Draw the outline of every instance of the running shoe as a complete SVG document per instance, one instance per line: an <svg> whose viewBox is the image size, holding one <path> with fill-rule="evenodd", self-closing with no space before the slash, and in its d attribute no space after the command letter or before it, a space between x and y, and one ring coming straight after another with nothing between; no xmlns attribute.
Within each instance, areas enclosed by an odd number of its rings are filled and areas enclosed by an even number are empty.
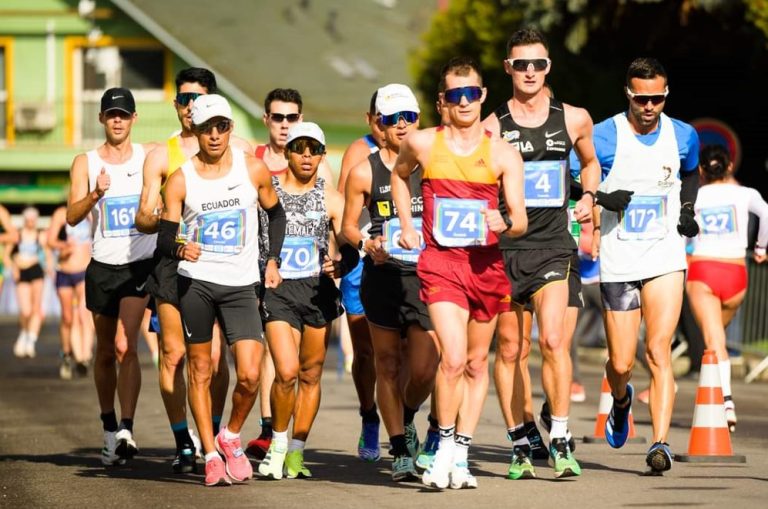
<svg viewBox="0 0 768 509"><path fill-rule="evenodd" d="M425 469L429 468L433 461L439 444L439 431L428 430L425 442L423 443L415 461L415 466L424 470Z"/></svg>
<svg viewBox="0 0 768 509"><path fill-rule="evenodd" d="M422 476L422 483L426 486L442 489L447 488L450 483L450 476L453 466L453 446L449 445L448 447L438 448L432 463Z"/></svg>
<svg viewBox="0 0 768 509"><path fill-rule="evenodd" d="M246 453L252 456L258 460L263 460L270 446L272 440L271 436L260 435L260 436L248 442L246 449Z"/></svg>
<svg viewBox="0 0 768 509"><path fill-rule="evenodd" d="M231 480L227 477L226 468L224 462L220 457L217 457L205 462L205 485L210 487L217 486L228 486L232 484Z"/></svg>
<svg viewBox="0 0 768 509"><path fill-rule="evenodd" d="M125 460L120 457L116 452L117 444L116 432L112 432L104 431L103 435L104 445L101 451L101 460L103 465L108 466L121 465L125 463Z"/></svg>
<svg viewBox="0 0 768 509"><path fill-rule="evenodd" d="M673 456L668 443L656 442L649 449L646 459L646 463L650 468L649 473L653 475L661 475L663 472L671 469L673 460Z"/></svg>
<svg viewBox="0 0 768 509"><path fill-rule="evenodd" d="M462 489L474 489L478 487L477 479L470 473L467 462L460 462L453 465L450 472L450 488L455 490Z"/></svg>
<svg viewBox="0 0 768 509"><path fill-rule="evenodd" d="M182 449L178 449L172 463L172 469L174 473L196 473L197 469L196 464L195 450L192 448L184 448ZM207 463L206 465L206 474L207 472Z"/></svg>
<svg viewBox="0 0 768 509"><path fill-rule="evenodd" d="M609 415L605 424L605 437L610 446L614 448L621 448L625 443L628 437L629 431L629 421L628 417L630 412L634 391L632 384L627 384L626 391L629 403L623 408L617 407L615 397L613 400L613 404Z"/></svg>
<svg viewBox="0 0 768 509"><path fill-rule="evenodd" d="M571 383L570 398L570 402L580 403L586 401L586 394L584 386L580 383L575 381Z"/></svg>
<svg viewBox="0 0 768 509"><path fill-rule="evenodd" d="M551 429L551 414L548 403L544 401L539 417L539 422L549 435ZM566 438L568 441L568 445L571 451L574 452L576 448L576 444L571 432L568 428L566 431ZM533 459L549 459L549 452L545 450L546 455L542 457L538 457L534 454ZM531 441L529 435L529 442Z"/></svg>
<svg viewBox="0 0 768 509"><path fill-rule="evenodd" d="M36 358L36 349L35 349L37 338L34 338L28 334L26 339L25 346L25 355L30 358Z"/></svg>
<svg viewBox="0 0 768 509"><path fill-rule="evenodd" d="M215 445L217 450L224 458L226 466L226 474L233 480L239 482L252 478L253 474L253 470L251 465L241 446L241 442L239 437L232 439L225 438L226 427L223 427L219 433L215 438Z"/></svg>
<svg viewBox="0 0 768 509"><path fill-rule="evenodd" d="M392 472L391 477L394 482L414 481L419 479L419 476L415 468L413 458L407 455L401 455L395 457L392 464Z"/></svg>
<svg viewBox="0 0 768 509"><path fill-rule="evenodd" d="M287 444L279 444L273 440L263 460L259 465L258 470L261 475L274 480L280 480L283 476L283 467L286 459L287 449Z"/></svg>
<svg viewBox="0 0 768 509"><path fill-rule="evenodd" d="M530 446L514 446L512 450L512 456L510 465L508 471L507 478L511 480L528 479L536 478L534 467L531 461L530 454Z"/></svg>
<svg viewBox="0 0 768 509"><path fill-rule="evenodd" d="M71 356L67 354L61 354L61 358L59 368L59 375L62 380L71 380L73 373L73 364Z"/></svg>
<svg viewBox="0 0 768 509"><path fill-rule="evenodd" d="M121 459L125 460L132 459L137 454L139 450L131 431L126 428L122 427L117 430L115 437L117 441L116 452Z"/></svg>
<svg viewBox="0 0 768 509"><path fill-rule="evenodd" d="M369 462L374 462L380 460L379 427L379 422L363 422L358 444L358 457L362 460Z"/></svg>
<svg viewBox="0 0 768 509"><path fill-rule="evenodd" d="M555 467L555 478L562 478L574 476L579 476L581 473L581 467L574 457L568 446L568 441L564 438L556 438L551 441L549 449L551 454L548 462L550 466Z"/></svg>
<svg viewBox="0 0 768 509"><path fill-rule="evenodd" d="M311 471L304 465L304 456L302 450L294 450L287 453L284 464L285 466L286 477L290 479L301 478L311 478L312 476Z"/></svg>
<svg viewBox="0 0 768 509"><path fill-rule="evenodd" d="M86 362L77 362L75 365L75 371L79 377L83 378L87 376L88 374L88 363Z"/></svg>
<svg viewBox="0 0 768 509"><path fill-rule="evenodd" d="M416 458L418 454L420 445L419 441L417 428L413 422L411 422L404 427L404 431L406 443L409 452L412 458Z"/></svg>

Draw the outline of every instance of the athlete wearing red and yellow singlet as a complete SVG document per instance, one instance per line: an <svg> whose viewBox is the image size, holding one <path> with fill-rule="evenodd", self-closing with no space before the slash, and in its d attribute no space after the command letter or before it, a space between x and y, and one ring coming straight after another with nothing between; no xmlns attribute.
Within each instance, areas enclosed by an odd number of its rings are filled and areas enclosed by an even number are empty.
<svg viewBox="0 0 768 509"><path fill-rule="evenodd" d="M489 320L500 312L509 310L511 286L504 272L503 260L498 247L499 234L486 228L482 244L465 247L445 247L435 237L435 200L445 198L481 200L485 202L485 209L498 209L498 178L490 169L491 135L485 130L480 143L474 151L467 155L455 155L446 144L444 128L439 126L436 130L433 147L423 174L422 193L424 202L423 223L423 232L426 248L419 259L418 274L422 282L421 299L428 304L441 301L453 302L470 311L470 316L479 320Z"/></svg>
<svg viewBox="0 0 768 509"><path fill-rule="evenodd" d="M445 110L446 127L417 130L403 139L397 161L392 171L391 192L401 224L400 247L412 249L420 244L423 235L426 246L419 258L417 272L422 284L421 297L427 302L429 314L438 339L441 357L435 383L435 400L440 436L438 449L422 480L425 485L441 488L477 488L477 480L468 470L467 455L488 389L488 353L499 310L508 310L510 289L497 243L499 234L517 237L527 230L527 221L523 193L523 167L521 154L502 140L491 138L480 123L481 105L486 95L477 65L467 58L454 58L443 68L440 83L440 102ZM422 188L423 202L422 235L417 232L410 210L411 195L409 185L411 171L417 163L423 167ZM500 181L511 214L505 222L497 208Z"/></svg>

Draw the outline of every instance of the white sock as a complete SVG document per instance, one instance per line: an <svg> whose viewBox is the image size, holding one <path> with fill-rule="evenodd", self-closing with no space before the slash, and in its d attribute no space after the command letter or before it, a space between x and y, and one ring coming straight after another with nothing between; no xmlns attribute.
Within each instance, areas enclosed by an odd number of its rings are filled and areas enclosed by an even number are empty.
<svg viewBox="0 0 768 509"><path fill-rule="evenodd" d="M724 361L719 361L718 365L721 381L720 379L723 395L724 396L732 396L731 387L731 364L729 359Z"/></svg>
<svg viewBox="0 0 768 509"><path fill-rule="evenodd" d="M551 439L560 438L566 438L567 429L568 423L568 417L560 417L552 415L551 418L552 424L551 429L549 434Z"/></svg>
<svg viewBox="0 0 768 509"><path fill-rule="evenodd" d="M288 431L278 432L273 429L273 433L272 440L277 444L287 446L288 442Z"/></svg>
<svg viewBox="0 0 768 509"><path fill-rule="evenodd" d="M205 457L205 462L207 462L217 458L221 460L221 458L218 452L217 453L216 451L205 454L204 459Z"/></svg>
<svg viewBox="0 0 768 509"><path fill-rule="evenodd" d="M240 437L240 433L235 433L231 432L226 426L223 430L224 434L224 438L228 440L232 440L236 439Z"/></svg>
<svg viewBox="0 0 768 509"><path fill-rule="evenodd" d="M289 452L291 452L295 450L303 451L305 447L305 441L300 440L296 439L292 439L289 446L288 451Z"/></svg>

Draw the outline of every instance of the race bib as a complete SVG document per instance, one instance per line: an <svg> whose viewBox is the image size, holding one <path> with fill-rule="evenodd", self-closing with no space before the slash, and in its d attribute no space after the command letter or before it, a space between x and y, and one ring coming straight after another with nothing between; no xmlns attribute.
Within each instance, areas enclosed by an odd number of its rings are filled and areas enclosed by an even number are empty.
<svg viewBox="0 0 768 509"><path fill-rule="evenodd" d="M485 218L481 211L488 208L487 200L475 199L445 198L434 197L434 222L433 235L438 244L447 247L462 247L487 245L487 228Z"/></svg>
<svg viewBox="0 0 768 509"><path fill-rule="evenodd" d="M625 210L621 213L618 231L618 238L622 240L652 240L664 238L668 234L667 221L667 207L666 196L639 196L635 195Z"/></svg>
<svg viewBox="0 0 768 509"><path fill-rule="evenodd" d="M286 236L281 251L281 256L282 262L279 271L282 277L286 279L297 279L316 276L320 275L321 265L318 247L314 238L308 237Z"/></svg>
<svg viewBox="0 0 768 509"><path fill-rule="evenodd" d="M565 194L565 176L566 160L556 161L524 161L524 168L525 186L524 190L526 207L540 207L551 208L563 206Z"/></svg>
<svg viewBox="0 0 768 509"><path fill-rule="evenodd" d="M239 253L243 248L245 241L245 229L246 213L244 209L207 213L198 217L198 221L195 241L200 244L202 250L217 253Z"/></svg>
<svg viewBox="0 0 768 509"><path fill-rule="evenodd" d="M420 252L425 248L422 230L422 218L412 218L413 226L419 235L420 243L419 247L411 250L407 250L398 245L402 231L399 218L394 218L384 223L383 235L386 240L385 248L392 258L411 263L417 263Z"/></svg>
<svg viewBox="0 0 768 509"><path fill-rule="evenodd" d="M736 210L734 206L722 206L720 207L710 207L701 209L700 216L702 225L701 232L705 235L727 235L737 233Z"/></svg>
<svg viewBox="0 0 768 509"><path fill-rule="evenodd" d="M102 199L100 203L101 213L101 228L103 237L108 238L121 237L139 235L140 233L135 227L135 218L139 205L140 195L129 195L131 196L107 197Z"/></svg>

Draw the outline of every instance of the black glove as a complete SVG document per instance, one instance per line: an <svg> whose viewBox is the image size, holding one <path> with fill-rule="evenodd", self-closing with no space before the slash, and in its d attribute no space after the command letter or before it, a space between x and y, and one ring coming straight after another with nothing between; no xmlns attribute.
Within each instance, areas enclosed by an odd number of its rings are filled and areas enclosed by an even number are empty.
<svg viewBox="0 0 768 509"><path fill-rule="evenodd" d="M619 189L610 193L605 193L601 191L597 191L596 196L596 204L601 206L607 210L615 212L618 212L626 209L631 200L631 197L634 193L634 191L628 191Z"/></svg>
<svg viewBox="0 0 768 509"><path fill-rule="evenodd" d="M679 223L678 221L677 229L680 234L685 236L691 238L699 234L700 229L698 224L694 218L695 213L691 208L683 207L680 212Z"/></svg>

